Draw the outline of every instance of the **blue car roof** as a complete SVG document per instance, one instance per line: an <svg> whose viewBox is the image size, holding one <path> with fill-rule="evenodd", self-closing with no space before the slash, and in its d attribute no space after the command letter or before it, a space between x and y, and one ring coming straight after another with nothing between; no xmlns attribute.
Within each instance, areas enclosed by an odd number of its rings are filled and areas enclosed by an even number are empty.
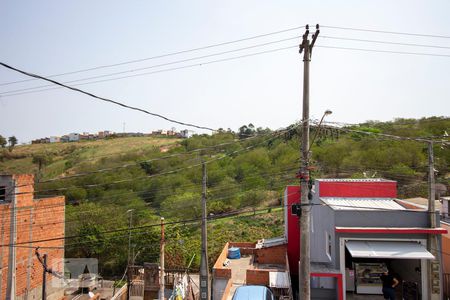
<svg viewBox="0 0 450 300"><path fill-rule="evenodd" d="M234 300L273 300L271 299L267 299L266 296L268 288L264 286L257 286L253 285L255 286L241 286L237 288L234 294L233 299Z"/></svg>

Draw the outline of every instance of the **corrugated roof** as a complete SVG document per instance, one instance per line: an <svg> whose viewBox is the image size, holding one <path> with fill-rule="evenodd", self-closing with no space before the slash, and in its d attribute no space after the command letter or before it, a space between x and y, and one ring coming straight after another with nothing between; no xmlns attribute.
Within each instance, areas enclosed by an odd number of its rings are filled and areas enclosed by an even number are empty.
<svg viewBox="0 0 450 300"><path fill-rule="evenodd" d="M287 242L285 238L286 237L277 237L273 238L267 239L258 240L258 241L255 247L256 249L265 248L281 245L286 244Z"/></svg>
<svg viewBox="0 0 450 300"><path fill-rule="evenodd" d="M290 281L287 272L269 272L269 285L270 287L281 288L289 288L290 286Z"/></svg>
<svg viewBox="0 0 450 300"><path fill-rule="evenodd" d="M329 206L335 210L405 210L405 208L399 204L393 199L383 198L320 198L322 202Z"/></svg>

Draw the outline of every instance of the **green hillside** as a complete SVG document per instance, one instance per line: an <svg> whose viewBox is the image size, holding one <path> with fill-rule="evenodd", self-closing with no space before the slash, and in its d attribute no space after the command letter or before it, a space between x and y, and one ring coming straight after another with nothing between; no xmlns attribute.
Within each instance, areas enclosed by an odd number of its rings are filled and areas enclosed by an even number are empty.
<svg viewBox="0 0 450 300"><path fill-rule="evenodd" d="M157 261L159 250L159 227L147 225L159 224L161 215L174 224L167 226L167 264L173 267L186 267L193 254L197 254L192 266L196 268L199 264L200 231L197 219L201 216L200 203L202 178L200 165L202 160L207 162L208 180L208 214L218 217L240 210L249 212L211 221L209 225L209 257L213 262L225 241L251 241L283 234L282 211L271 207L280 207L283 189L288 184L299 184L296 175L299 164L299 130L295 126L283 131L257 128L250 124L240 128L239 132L221 131L213 135L197 135L188 139L138 137L130 138L119 138L88 142L16 146L11 152L5 148L0 157L0 170L4 173L34 172L39 181L36 185L37 195L64 194L68 204L66 211L66 236L83 235L83 239L73 239L66 242L66 257L95 257L99 259L101 272L107 276L119 276L127 261L128 231L104 232L127 227L130 214L129 210L133 210L133 226L140 227L132 232L132 243L137 263ZM450 118L434 117L425 119L399 119L392 122L369 122L355 126L345 126L340 129L323 127L318 133L314 127L310 136L317 135L312 150L313 177L382 177L399 181L399 197L426 196L427 178L427 155L425 143L397 140L376 134L380 133L414 137L436 136L437 140L450 130ZM438 182L449 186L450 147L438 142L434 146Z"/></svg>

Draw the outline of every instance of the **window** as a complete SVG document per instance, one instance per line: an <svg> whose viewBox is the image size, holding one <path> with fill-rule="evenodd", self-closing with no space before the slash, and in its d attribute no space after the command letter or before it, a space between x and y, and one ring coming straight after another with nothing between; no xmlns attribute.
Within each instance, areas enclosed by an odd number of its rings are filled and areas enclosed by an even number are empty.
<svg viewBox="0 0 450 300"><path fill-rule="evenodd" d="M0 201L5 201L6 199L6 186L0 186Z"/></svg>
<svg viewBox="0 0 450 300"><path fill-rule="evenodd" d="M331 260L331 253L332 247L331 247L332 245L331 236L326 230L325 233L325 241L326 253L329 259Z"/></svg>

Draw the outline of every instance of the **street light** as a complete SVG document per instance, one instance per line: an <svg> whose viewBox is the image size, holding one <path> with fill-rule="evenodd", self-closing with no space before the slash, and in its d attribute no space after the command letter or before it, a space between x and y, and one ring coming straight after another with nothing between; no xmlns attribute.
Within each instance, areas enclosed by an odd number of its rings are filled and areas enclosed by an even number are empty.
<svg viewBox="0 0 450 300"><path fill-rule="evenodd" d="M325 117L326 116L332 114L332 111L327 109L324 113L318 125L313 138L309 146L308 153L311 149L312 145L313 145L316 138L321 128L321 125Z"/></svg>

